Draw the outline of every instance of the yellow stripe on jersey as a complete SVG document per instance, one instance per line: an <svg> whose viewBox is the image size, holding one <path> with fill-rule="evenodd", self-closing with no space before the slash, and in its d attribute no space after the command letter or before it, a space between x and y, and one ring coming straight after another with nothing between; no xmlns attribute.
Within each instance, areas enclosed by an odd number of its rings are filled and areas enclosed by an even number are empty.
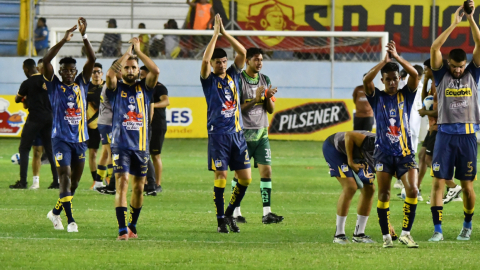
<svg viewBox="0 0 480 270"><path fill-rule="evenodd" d="M397 99L399 112L401 131L402 135L400 138L399 142L402 149L402 153L404 157L411 154L411 152L408 146L408 142L407 135L405 131L405 127L403 119L403 109L406 104L405 104L403 96L399 91L397 94ZM401 107L400 104L403 103Z"/></svg>
<svg viewBox="0 0 480 270"><path fill-rule="evenodd" d="M228 85L230 86L236 101L235 120L235 124L236 132L238 132L242 130L240 125L239 116L240 118L239 111L239 107L238 107L240 102L235 84L235 83L231 77L227 74Z"/></svg>
<svg viewBox="0 0 480 270"><path fill-rule="evenodd" d="M145 108L144 95L142 89L140 85L136 85L136 99L139 112L143 117L142 118L142 125L139 130L139 150L141 151L145 151L146 149L146 140L147 136L146 131L146 126L147 128L146 121L147 116L145 113Z"/></svg>
<svg viewBox="0 0 480 270"><path fill-rule="evenodd" d="M78 91L73 90L76 95L76 100L77 106L81 111L81 119L78 125L78 142L84 142L85 140L85 120L84 103L83 96L79 85L75 83L74 83L72 87L72 90L76 88Z"/></svg>

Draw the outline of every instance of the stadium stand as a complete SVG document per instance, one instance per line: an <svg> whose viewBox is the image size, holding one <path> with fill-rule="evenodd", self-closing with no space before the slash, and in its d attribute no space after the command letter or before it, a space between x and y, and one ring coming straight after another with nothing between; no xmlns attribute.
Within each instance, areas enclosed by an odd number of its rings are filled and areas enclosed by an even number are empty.
<svg viewBox="0 0 480 270"><path fill-rule="evenodd" d="M19 28L20 1L16 0L1 0L0 3L0 55L5 56L13 56L17 55L17 40Z"/></svg>

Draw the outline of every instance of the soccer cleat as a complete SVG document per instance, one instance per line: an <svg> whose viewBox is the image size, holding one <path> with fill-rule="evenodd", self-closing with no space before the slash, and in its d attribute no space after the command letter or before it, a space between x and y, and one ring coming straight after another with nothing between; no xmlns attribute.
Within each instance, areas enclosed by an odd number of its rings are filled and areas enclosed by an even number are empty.
<svg viewBox="0 0 480 270"><path fill-rule="evenodd" d="M443 234L438 232L434 232L433 236L427 241L432 242L437 242L442 241L444 240L443 235Z"/></svg>
<svg viewBox="0 0 480 270"><path fill-rule="evenodd" d="M124 234L122 235L121 235L117 237L117 241L127 241L129 239L128 234Z"/></svg>
<svg viewBox="0 0 480 270"><path fill-rule="evenodd" d="M457 240L467 241L471 239L470 238L472 230L470 227L470 229L468 228L462 228L461 232L460 233L457 238Z"/></svg>
<svg viewBox="0 0 480 270"><path fill-rule="evenodd" d="M48 188L49 189L59 189L59 183L55 181L56 182L52 182Z"/></svg>
<svg viewBox="0 0 480 270"><path fill-rule="evenodd" d="M344 234L340 235L334 236L333 243L335 243L343 245L348 244L350 243L347 237Z"/></svg>
<svg viewBox="0 0 480 270"><path fill-rule="evenodd" d="M98 181L94 181L94 182L91 188L93 190L97 190L98 188L102 188L106 187L103 183L103 182Z"/></svg>
<svg viewBox="0 0 480 270"><path fill-rule="evenodd" d="M396 182L395 182L393 187L396 189L402 189L404 187L403 182L399 179L398 178Z"/></svg>
<svg viewBox="0 0 480 270"><path fill-rule="evenodd" d="M394 241L398 239L398 235L395 233L394 228L390 223L389 225L389 233L391 237L392 240Z"/></svg>
<svg viewBox="0 0 480 270"><path fill-rule="evenodd" d="M22 180L17 180L15 184L9 186L10 189L27 189L27 184L26 182L24 183L20 181Z"/></svg>
<svg viewBox="0 0 480 270"><path fill-rule="evenodd" d="M67 232L78 232L78 227L76 223L74 222L72 222L68 224L67 228Z"/></svg>
<svg viewBox="0 0 480 270"><path fill-rule="evenodd" d="M450 188L443 202L446 204L450 202L459 195L462 190L461 186L458 185L454 188Z"/></svg>
<svg viewBox="0 0 480 270"><path fill-rule="evenodd" d="M47 215L47 217L53 224L55 230L64 230L63 224L62 224L60 215L54 215L52 210L50 210Z"/></svg>
<svg viewBox="0 0 480 270"><path fill-rule="evenodd" d="M155 190L156 190L156 193L161 193L163 191L161 185L158 185Z"/></svg>
<svg viewBox="0 0 480 270"><path fill-rule="evenodd" d="M279 216L274 213L271 212L264 216L263 215L262 222L264 224L279 223L283 221L284 219L284 217L283 216Z"/></svg>
<svg viewBox="0 0 480 270"><path fill-rule="evenodd" d="M459 194L458 196L453 199L452 202L463 202L463 200L460 196Z"/></svg>
<svg viewBox="0 0 480 270"><path fill-rule="evenodd" d="M102 188L98 188L96 191L101 194L108 195L114 195L116 194L116 190L111 190L107 188L109 187L104 187Z"/></svg>
<svg viewBox="0 0 480 270"><path fill-rule="evenodd" d="M361 234L357 235L353 235L352 240L352 242L361 243L376 243L371 237L364 234Z"/></svg>
<svg viewBox="0 0 480 270"><path fill-rule="evenodd" d="M132 232L128 226L127 229L128 233L127 234L129 239L132 238L136 239L137 237L138 239L138 235Z"/></svg>
<svg viewBox="0 0 480 270"><path fill-rule="evenodd" d="M399 242L405 245L409 248L418 248L418 244L415 242L410 234L406 234L408 235L402 235L398 238Z"/></svg>
<svg viewBox="0 0 480 270"><path fill-rule="evenodd" d="M38 183L33 183L30 187L30 189L39 189L39 183L37 182Z"/></svg>
<svg viewBox="0 0 480 270"><path fill-rule="evenodd" d="M238 217L235 217L237 223L247 223L245 217L241 216L236 216Z"/></svg>
<svg viewBox="0 0 480 270"><path fill-rule="evenodd" d="M384 239L383 244L383 248L391 248L393 247L393 243L391 235L386 235L388 236Z"/></svg>
<svg viewBox="0 0 480 270"><path fill-rule="evenodd" d="M145 192L145 196L157 196L157 192L154 188L153 190L149 190Z"/></svg>
<svg viewBox="0 0 480 270"><path fill-rule="evenodd" d="M227 225L224 219L219 219L218 222L219 223L217 228L217 232L221 233L225 233L228 234L229 232L228 227L227 229Z"/></svg>
<svg viewBox="0 0 480 270"><path fill-rule="evenodd" d="M419 201L424 201L424 199L423 199L421 191L419 189L417 197L418 202Z"/></svg>
<svg viewBox="0 0 480 270"><path fill-rule="evenodd" d="M234 217L232 216L225 216L225 224L226 222L231 232L238 233L240 232L240 228L237 225Z"/></svg>

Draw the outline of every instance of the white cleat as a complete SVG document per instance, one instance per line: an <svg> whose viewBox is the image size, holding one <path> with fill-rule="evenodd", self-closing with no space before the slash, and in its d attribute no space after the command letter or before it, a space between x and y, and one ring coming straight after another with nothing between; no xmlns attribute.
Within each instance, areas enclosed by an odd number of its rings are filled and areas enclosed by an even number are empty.
<svg viewBox="0 0 480 270"><path fill-rule="evenodd" d="M93 186L93 190L97 190L98 188L102 188L107 187L102 183L104 182L98 182L96 181Z"/></svg>
<svg viewBox="0 0 480 270"><path fill-rule="evenodd" d="M54 215L52 211L53 210L50 210L47 215L47 217L53 224L55 230L64 230L63 224L62 224L60 215Z"/></svg>
<svg viewBox="0 0 480 270"><path fill-rule="evenodd" d="M462 190L461 186L459 185L458 185L454 188L450 188L448 192L443 201L445 205L446 204L450 202L456 198L457 198L460 193Z"/></svg>
<svg viewBox="0 0 480 270"><path fill-rule="evenodd" d="M398 178L396 182L395 182L393 187L396 189L400 189L404 188L403 182L399 179Z"/></svg>
<svg viewBox="0 0 480 270"><path fill-rule="evenodd" d="M466 241L470 240L471 232L472 234L472 229L470 228L465 228L463 227L460 233L457 238L457 240L461 240Z"/></svg>
<svg viewBox="0 0 480 270"><path fill-rule="evenodd" d="M69 223L67 227L67 232L78 232L78 227L76 223L74 222L70 223Z"/></svg>
<svg viewBox="0 0 480 270"><path fill-rule="evenodd" d="M30 189L39 189L39 183L33 183L30 187Z"/></svg>

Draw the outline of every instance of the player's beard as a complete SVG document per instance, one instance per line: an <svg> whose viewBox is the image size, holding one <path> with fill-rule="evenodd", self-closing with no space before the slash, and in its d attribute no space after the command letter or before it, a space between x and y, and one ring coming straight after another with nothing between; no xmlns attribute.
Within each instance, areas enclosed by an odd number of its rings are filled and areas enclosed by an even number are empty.
<svg viewBox="0 0 480 270"><path fill-rule="evenodd" d="M131 84L135 82L137 77L139 77L134 75L135 74L128 74L121 77L123 78L123 79L126 83Z"/></svg>

